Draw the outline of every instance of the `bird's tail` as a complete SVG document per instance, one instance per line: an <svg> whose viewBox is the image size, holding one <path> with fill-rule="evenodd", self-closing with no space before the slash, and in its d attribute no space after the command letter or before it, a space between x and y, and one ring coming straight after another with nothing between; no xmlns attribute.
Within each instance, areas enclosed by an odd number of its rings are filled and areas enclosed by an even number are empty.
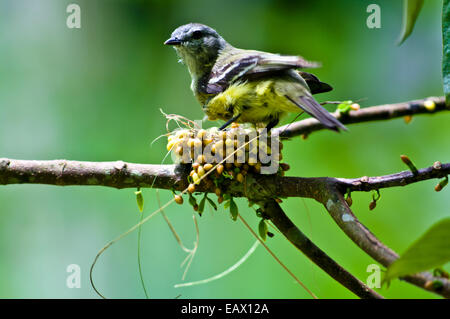
<svg viewBox="0 0 450 319"><path fill-rule="evenodd" d="M332 130L339 132L340 129L347 131L347 128L338 120L317 102L313 97L308 95L300 96L296 100L286 95L286 97L300 108L310 115L318 120L322 124L326 127Z"/></svg>

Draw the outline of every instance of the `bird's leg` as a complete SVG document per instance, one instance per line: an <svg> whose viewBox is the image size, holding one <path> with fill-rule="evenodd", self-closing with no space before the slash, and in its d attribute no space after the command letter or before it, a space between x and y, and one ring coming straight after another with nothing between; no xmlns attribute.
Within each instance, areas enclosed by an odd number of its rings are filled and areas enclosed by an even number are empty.
<svg viewBox="0 0 450 319"><path fill-rule="evenodd" d="M279 122L279 119L273 119L267 124L266 129L268 133L269 133L273 127L274 128Z"/></svg>
<svg viewBox="0 0 450 319"><path fill-rule="evenodd" d="M239 118L241 114L239 114L235 116L230 119L223 125L218 129L221 130L221 131L225 129L227 127L233 122Z"/></svg>

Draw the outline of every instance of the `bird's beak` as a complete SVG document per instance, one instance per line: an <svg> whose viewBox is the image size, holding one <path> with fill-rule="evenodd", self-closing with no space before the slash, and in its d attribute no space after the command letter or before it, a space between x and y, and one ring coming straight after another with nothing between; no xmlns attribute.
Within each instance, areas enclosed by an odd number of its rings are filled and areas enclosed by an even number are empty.
<svg viewBox="0 0 450 319"><path fill-rule="evenodd" d="M176 38L171 38L167 40L163 43L166 45L180 45L182 43L181 40L180 40Z"/></svg>

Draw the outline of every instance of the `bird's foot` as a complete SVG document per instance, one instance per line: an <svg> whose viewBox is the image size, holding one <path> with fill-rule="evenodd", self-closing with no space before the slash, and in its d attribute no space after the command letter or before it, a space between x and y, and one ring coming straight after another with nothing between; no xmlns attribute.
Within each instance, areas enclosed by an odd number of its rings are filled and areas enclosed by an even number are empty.
<svg viewBox="0 0 450 319"><path fill-rule="evenodd" d="M222 131L226 128L232 123L239 118L241 114L239 114L235 116L230 119L223 125L218 129Z"/></svg>
<svg viewBox="0 0 450 319"><path fill-rule="evenodd" d="M278 118L277 120L273 120L269 122L265 128L267 131L269 133L273 127L274 128L279 122Z"/></svg>

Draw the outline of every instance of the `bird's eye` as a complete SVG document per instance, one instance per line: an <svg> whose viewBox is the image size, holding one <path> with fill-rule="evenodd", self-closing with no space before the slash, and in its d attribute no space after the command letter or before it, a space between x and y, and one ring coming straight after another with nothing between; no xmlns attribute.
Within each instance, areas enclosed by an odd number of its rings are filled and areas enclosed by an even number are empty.
<svg viewBox="0 0 450 319"><path fill-rule="evenodd" d="M197 30L196 32L195 30L192 34L192 38L195 39L200 39L203 35L203 33L201 31Z"/></svg>

